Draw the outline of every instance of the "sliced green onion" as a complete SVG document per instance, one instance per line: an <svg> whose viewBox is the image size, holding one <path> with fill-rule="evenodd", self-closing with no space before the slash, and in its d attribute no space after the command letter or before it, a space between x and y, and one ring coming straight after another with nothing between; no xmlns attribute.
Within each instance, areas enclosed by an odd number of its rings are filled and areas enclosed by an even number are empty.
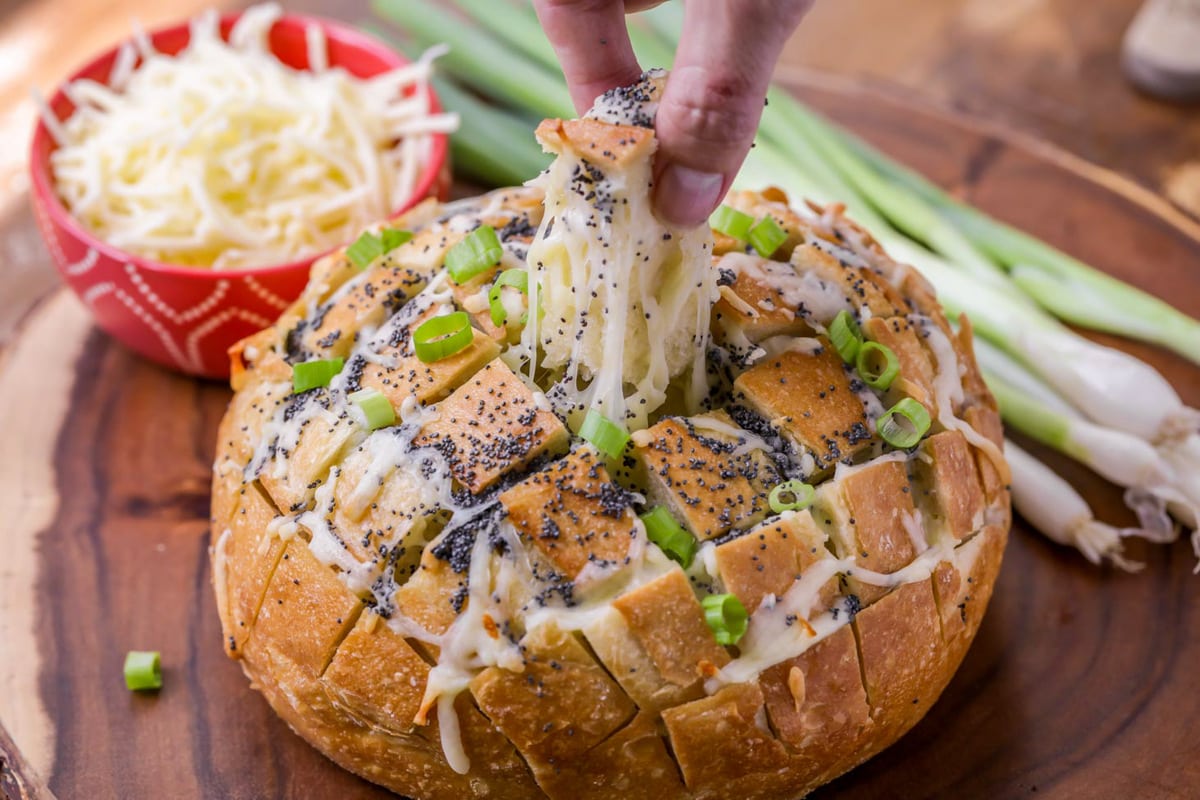
<svg viewBox="0 0 1200 800"><path fill-rule="evenodd" d="M767 216L754 225L747 234L747 240L762 257L770 257L787 238L787 234L772 217Z"/></svg>
<svg viewBox="0 0 1200 800"><path fill-rule="evenodd" d="M349 394L349 400L359 407L367 418L367 430L374 430L395 424L395 411L388 398L374 388L365 388Z"/></svg>
<svg viewBox="0 0 1200 800"><path fill-rule="evenodd" d="M382 239L369 232L363 232L356 241L347 248L346 255L359 269L364 269L383 253Z"/></svg>
<svg viewBox="0 0 1200 800"><path fill-rule="evenodd" d="M836 316L828 329L829 338L835 350L846 363L854 363L863 340L863 335L858 324L849 311L842 310Z"/></svg>
<svg viewBox="0 0 1200 800"><path fill-rule="evenodd" d="M503 304L502 297L502 291L504 287L511 287L519 290L524 293L528 294L528 272L523 269L516 268L503 271L497 278L489 292L489 304L492 323L498 327L505 325L507 318L507 311Z"/></svg>
<svg viewBox="0 0 1200 800"><path fill-rule="evenodd" d="M161 688L162 684L161 663L160 653L156 651L131 651L126 654L124 665L124 678L126 686L130 691L152 690Z"/></svg>
<svg viewBox="0 0 1200 800"><path fill-rule="evenodd" d="M447 251L445 258L445 266L451 277L458 284L464 283L499 263L503 253L503 249L494 229L490 226L481 225Z"/></svg>
<svg viewBox="0 0 1200 800"><path fill-rule="evenodd" d="M712 631L717 642L722 645L735 645L747 631L749 616L744 606L734 594L722 594L705 596L701 602L706 622Z"/></svg>
<svg viewBox="0 0 1200 800"><path fill-rule="evenodd" d="M394 229L389 228L381 231L382 248L384 254L388 253L411 240L413 236L412 232L406 230Z"/></svg>
<svg viewBox="0 0 1200 800"><path fill-rule="evenodd" d="M881 390L887 390L899 374L900 370L899 360L890 348L877 342L867 341L862 344L856 358L856 367L860 377L870 387Z"/></svg>
<svg viewBox="0 0 1200 800"><path fill-rule="evenodd" d="M726 205L720 205L709 219L710 226L717 231L740 241L745 241L749 239L751 229L754 224L754 218L745 213Z"/></svg>
<svg viewBox="0 0 1200 800"><path fill-rule="evenodd" d="M379 236L368 231L361 234L357 240L346 249L346 256L360 269L365 269L376 259L408 241L412 238L412 233L407 231L394 229L384 229Z"/></svg>
<svg viewBox="0 0 1200 800"><path fill-rule="evenodd" d="M695 538L679 525L666 507L657 505L650 511L639 516L644 524L650 541L659 546L669 558L681 564L685 569L689 567L693 560L697 544Z"/></svg>
<svg viewBox="0 0 1200 800"><path fill-rule="evenodd" d="M906 397L898 402L878 419L876 426L879 436L886 442L896 448L907 449L916 445L930 428L931 420L927 410L915 399Z"/></svg>
<svg viewBox="0 0 1200 800"><path fill-rule="evenodd" d="M328 386L332 379L343 369L344 359L340 357L332 359L313 360L293 365L293 391L297 394L316 388Z"/></svg>
<svg viewBox="0 0 1200 800"><path fill-rule="evenodd" d="M769 505L773 512L778 513L791 510L801 510L810 506L816 496L814 487L799 480L792 479L778 484L771 491L768 498Z"/></svg>
<svg viewBox="0 0 1200 800"><path fill-rule="evenodd" d="M433 317L420 325L413 333L412 340L416 354L423 363L432 363L454 355L470 345L473 340L473 333L467 313L463 311L457 311L446 315Z"/></svg>
<svg viewBox="0 0 1200 800"><path fill-rule="evenodd" d="M620 425L610 420L595 409L589 410L579 431L580 436L595 446L598 450L612 458L619 458L624 451L630 437L626 430Z"/></svg>

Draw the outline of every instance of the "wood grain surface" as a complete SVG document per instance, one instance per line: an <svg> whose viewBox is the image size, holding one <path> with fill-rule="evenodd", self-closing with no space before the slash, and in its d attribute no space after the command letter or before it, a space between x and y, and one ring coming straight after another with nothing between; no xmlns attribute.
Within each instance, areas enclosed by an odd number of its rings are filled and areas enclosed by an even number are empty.
<svg viewBox="0 0 1200 800"><path fill-rule="evenodd" d="M207 505L214 432L230 392L222 386L181 378L140 360L92 329L76 298L59 291L24 315L10 344L0 352L0 497L9 511L0 574L0 715L28 762L59 798L258 798L385 797L383 792L336 768L288 730L222 652L209 575ZM1200 698L1194 677L1200 658L1200 612L1188 546L1133 548L1148 566L1139 576L1103 570L1023 529L1014 534L990 613L961 670L926 720L890 750L819 793L824 798L1023 797L1194 797L1200 782ZM807 84L800 93L881 146L982 206L1200 316L1200 236L1185 218L1171 219L1156 202L1122 182L1079 169L1074 161L871 90ZM121 662L128 649L160 649L166 684L157 694L131 694L122 687ZM1052 459L1107 520L1126 520L1118 491L1073 464ZM1200 406L1200 370L1154 348L1130 347L1163 369L1189 403ZM21 768L0 737L5 769Z"/></svg>

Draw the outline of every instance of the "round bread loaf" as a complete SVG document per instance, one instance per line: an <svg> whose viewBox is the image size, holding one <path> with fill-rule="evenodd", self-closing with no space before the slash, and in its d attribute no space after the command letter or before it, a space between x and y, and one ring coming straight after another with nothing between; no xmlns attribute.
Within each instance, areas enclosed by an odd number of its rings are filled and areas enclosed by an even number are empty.
<svg viewBox="0 0 1200 800"><path fill-rule="evenodd" d="M726 202L757 219L770 215L788 236L771 260L718 233L712 257L721 292L713 307L707 409L690 415L670 399L613 459L570 431L539 387L506 360L512 332L492 321L485 295L501 266L457 285L442 270L445 252L481 222L497 230L509 261L521 262L543 212L538 189L513 189L445 206L429 202L391 224L415 236L362 269L343 252L318 262L305 293L279 321L232 350L234 398L221 426L212 490L213 577L227 651L291 728L347 770L412 798L785 798L801 796L890 746L926 713L953 675L981 622L999 567L1011 520L999 416L974 362L968 324L952 330L922 276L892 260L836 207L792 209L779 191L732 194ZM887 390L872 389L830 344L826 332L840 309L851 312L865 339L887 346L901 370ZM426 319L456 307L472 315L469 345L428 364L415 353L413 333ZM921 405L933 421L918 445L895 450L875 432L880 413L907 397ZM698 548L686 569L650 539L639 515L661 506ZM749 629L736 645L718 644L701 600L732 593L749 614ZM294 392L293 365L319 359L345 361L328 386ZM350 396L368 388L390 401L396 422L374 430ZM816 487L810 506L782 510L771 489L790 479Z"/></svg>

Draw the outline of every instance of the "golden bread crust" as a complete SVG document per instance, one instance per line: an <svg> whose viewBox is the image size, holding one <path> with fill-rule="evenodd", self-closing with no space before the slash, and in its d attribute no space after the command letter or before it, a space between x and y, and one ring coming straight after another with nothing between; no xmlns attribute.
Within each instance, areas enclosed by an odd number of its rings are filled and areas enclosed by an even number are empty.
<svg viewBox="0 0 1200 800"><path fill-rule="evenodd" d="M220 429L213 485L213 574L226 649L289 726L337 763L400 794L416 798L786 798L802 796L881 751L917 723L948 683L978 629L1000 567L1011 516L1003 470L975 440L942 423L953 416L998 446L1003 436L996 407L975 366L968 323L951 331L923 277L891 260L836 208L790 209L780 191L733 193L727 202L751 215L774 217L789 235L769 266L725 279L712 322L717 345L745 341L765 354L729 363L725 393L704 415L664 414L636 434L622 459L606 459L577 439L500 353L509 336L476 310L472 344L448 359L425 365L411 348L412 329L447 306L422 305L467 217L506 231L524 247L541 218L540 193L516 188L459 207L425 203L390 226L416 228L415 238L363 271L339 253L316 263L306 293L270 328L231 349L235 395ZM818 641L764 660L749 680L726 679L749 652L717 644L699 599L709 592L733 593L756 620L792 597L801 609L794 630L822 631ZM800 275L859 316L864 335L894 351L903 376L873 400L824 337L829 315L800 309L770 275ZM655 147L651 130L590 120L548 121L538 128L543 145L618 168ZM912 452L886 450L872 432L874 414L905 396L929 409L934 428ZM632 504L665 506L703 548L686 572L650 543ZM378 389L396 410L396 426L371 433L338 409L344 391ZM293 396L290 367L300 360L345 357L344 384ZM446 672L467 619L482 627L482 640L509 644L459 673ZM799 474L817 487L813 507L777 514L767 499L772 485ZM961 369L959 395L939 395L939 361L949 351ZM490 285L490 274L440 294L461 306ZM717 236L714 267L728 254L745 257L745 244ZM452 769L445 742L460 741L468 772ZM447 681L457 689L452 702L435 702ZM369 338L380 342L367 359L360 352ZM904 576L883 583L872 572ZM438 719L452 708L456 726Z"/></svg>

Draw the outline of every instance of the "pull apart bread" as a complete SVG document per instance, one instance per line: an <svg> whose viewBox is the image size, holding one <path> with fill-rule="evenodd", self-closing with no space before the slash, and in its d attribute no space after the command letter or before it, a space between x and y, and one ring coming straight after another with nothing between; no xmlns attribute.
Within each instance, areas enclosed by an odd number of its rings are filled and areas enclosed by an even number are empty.
<svg viewBox="0 0 1200 800"><path fill-rule="evenodd" d="M925 714L955 672L981 622L1001 561L1011 519L999 418L973 358L969 324L952 330L925 279L890 257L837 207L791 207L781 191L732 192L725 204L778 232L769 256L726 234L665 228L649 211L652 122L660 75L608 96L584 119L543 122L538 137L558 161L532 185L441 206L431 200L387 225L413 234L390 249L334 254L315 264L307 291L275 324L232 349L234 398L220 428L213 492L213 577L227 651L292 728L342 767L413 798L798 798L890 746ZM830 342L845 311L865 342L886 346L900 371L879 389ZM903 401L928 413L928 428L907 448L885 442L880 418ZM495 231L501 251L450 278L446 255L484 225ZM460 311L471 321L431 357L424 323ZM302 363L332 361L327 384L296 391ZM511 270L527 277L525 288L496 278ZM385 398L383 421L362 398Z"/></svg>

